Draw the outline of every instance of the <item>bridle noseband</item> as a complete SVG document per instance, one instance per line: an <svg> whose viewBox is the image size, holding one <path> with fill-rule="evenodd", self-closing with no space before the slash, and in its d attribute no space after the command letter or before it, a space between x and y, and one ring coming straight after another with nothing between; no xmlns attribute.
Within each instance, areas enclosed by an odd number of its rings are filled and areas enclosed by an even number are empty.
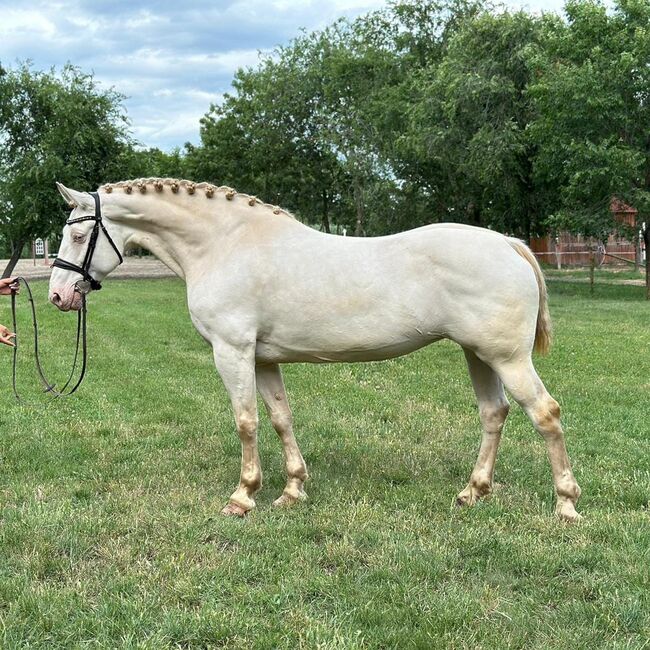
<svg viewBox="0 0 650 650"><path fill-rule="evenodd" d="M67 220L65 225L70 225L86 221L94 221L95 223L92 229L88 246L82 267L58 257L53 261L53 266L80 274L92 290L99 290L103 287L100 282L96 280L91 276L89 271L95 251L100 229L105 235L113 249L119 259L119 264L123 264L123 258L117 247L105 227L102 220L101 207L99 196L96 192L89 193L93 197L95 204L95 215L87 215Z"/></svg>

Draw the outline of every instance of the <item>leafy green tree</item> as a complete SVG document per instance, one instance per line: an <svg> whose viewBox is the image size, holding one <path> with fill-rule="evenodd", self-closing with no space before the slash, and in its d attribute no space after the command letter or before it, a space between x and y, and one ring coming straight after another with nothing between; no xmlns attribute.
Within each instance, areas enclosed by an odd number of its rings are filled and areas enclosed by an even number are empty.
<svg viewBox="0 0 650 650"><path fill-rule="evenodd" d="M127 121L121 104L122 96L112 90L100 90L93 77L70 65L65 66L60 73L34 71L28 63L13 69L3 69L0 75L0 215L3 234L12 242L12 256L3 276L10 275L26 242L35 237L45 237L54 229L58 230L65 213L55 186L56 179L72 186L96 186L106 179L108 170L128 143Z"/></svg>
<svg viewBox="0 0 650 650"><path fill-rule="evenodd" d="M399 90L410 69L440 54L447 23L472 4L463 2L441 3L419 0L412 2L395 2L386 10L374 12L351 23L342 20L319 32L304 35L262 60L257 68L237 71L232 92L220 106L213 106L202 121L202 146L188 149L187 163L196 176L230 184L289 207L307 220L318 214L322 229L329 230L331 217L359 234L389 232L410 225L414 213L410 180L400 177L392 163L394 142L404 123L406 104Z"/></svg>
<svg viewBox="0 0 650 650"><path fill-rule="evenodd" d="M442 59L416 72L410 77L410 121L399 143L405 169L424 184L431 198L431 208L437 219L466 222L528 237L533 232L539 229L536 199L532 176L532 162L535 152L525 131L532 115L526 91L531 76L526 57L527 50L540 39L539 19L522 12L494 14L483 12L464 23L451 35Z"/></svg>
<svg viewBox="0 0 650 650"><path fill-rule="evenodd" d="M333 152L323 147L321 140L316 137L316 121L312 119L317 96L313 85L316 80L313 70L305 66L295 48L279 50L276 56L265 58L256 70L238 70L233 83L234 92L226 96L222 105L213 106L201 122L201 147L188 147L187 165L193 176L233 186L240 190L259 195L266 200L282 204L307 220L319 213L322 229L328 230L333 200L332 187L340 166Z"/></svg>
<svg viewBox="0 0 650 650"><path fill-rule="evenodd" d="M605 239L617 226L609 206L613 197L620 198L638 208L640 221L649 222L650 209L650 5L644 0L620 0L610 12L603 3L593 0L571 0L566 4L567 21L546 17L544 46L530 56L534 75L528 90L537 115L529 127L529 132L537 147L534 170L538 183L543 189L543 205L551 226L577 232L595 240Z"/></svg>
<svg viewBox="0 0 650 650"><path fill-rule="evenodd" d="M136 178L158 177L163 178L180 178L186 176L186 164L184 155L178 147L167 153L157 148L140 149L130 144L123 147L118 156L107 165L106 172L106 180L115 181Z"/></svg>

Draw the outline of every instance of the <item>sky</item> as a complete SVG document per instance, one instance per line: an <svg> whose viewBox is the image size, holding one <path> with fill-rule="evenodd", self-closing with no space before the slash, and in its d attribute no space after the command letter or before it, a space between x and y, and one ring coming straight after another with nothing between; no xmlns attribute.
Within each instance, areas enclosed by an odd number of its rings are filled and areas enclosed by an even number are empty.
<svg viewBox="0 0 650 650"><path fill-rule="evenodd" d="M126 96L125 105L134 135L141 145L169 150L186 142L199 143L199 119L228 92L234 73L239 67L255 66L260 52L268 52L298 36L302 29L309 31L320 29L343 15L350 18L385 5L387 0L211 0L150 0L146 1L130 0L0 0L0 62L9 68L20 61L31 60L35 69L59 68L69 62L94 75L103 87L111 87ZM561 12L563 0L505 0L508 6L537 12L548 11Z"/></svg>

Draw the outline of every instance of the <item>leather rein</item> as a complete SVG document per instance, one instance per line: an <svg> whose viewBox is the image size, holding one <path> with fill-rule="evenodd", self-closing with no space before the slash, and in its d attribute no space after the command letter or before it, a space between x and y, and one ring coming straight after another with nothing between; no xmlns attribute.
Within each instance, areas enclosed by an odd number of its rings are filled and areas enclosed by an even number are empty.
<svg viewBox="0 0 650 650"><path fill-rule="evenodd" d="M65 397L75 393L84 379L87 367L87 317L86 294L91 290L101 290L101 283L94 279L90 273L90 268L95 251L100 230L104 233L122 265L123 258L103 223L99 196L95 191L91 193L95 203L95 214L66 220L66 226L85 221L95 221L83 263L80 267L57 256L52 266L80 274L83 280L76 283L75 288L81 293L82 305L78 313L75 352L71 372L62 388L58 389L47 379L40 357L38 323L36 309L31 288L24 277L18 277L17 281L25 286L30 304L34 339L34 354L36 370L44 388L44 392L52 394L54 398ZM17 331L16 296L18 290L12 290L11 299L13 330L16 334L13 352L12 385L14 396L19 402L23 402L17 389L17 366L19 343ZM79 358L80 349L82 362L79 378L70 389Z"/></svg>

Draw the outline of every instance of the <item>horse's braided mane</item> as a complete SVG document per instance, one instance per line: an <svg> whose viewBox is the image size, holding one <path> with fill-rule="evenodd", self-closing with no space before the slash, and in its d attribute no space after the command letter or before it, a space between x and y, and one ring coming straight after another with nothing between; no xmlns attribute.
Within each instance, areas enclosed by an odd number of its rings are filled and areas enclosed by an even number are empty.
<svg viewBox="0 0 650 650"><path fill-rule="evenodd" d="M162 178L141 178L103 184L99 190L109 194L116 189L122 189L129 194L135 192L145 193L149 191L161 193L168 187L175 194L182 190L191 195L202 191L207 198L211 198L216 194L223 194L227 200L244 199L252 207L258 205L272 210L274 214L282 214L296 219L291 213L277 206L262 201L256 197L248 194L236 192L233 188L226 186L218 186L205 182L198 183L184 179Z"/></svg>

